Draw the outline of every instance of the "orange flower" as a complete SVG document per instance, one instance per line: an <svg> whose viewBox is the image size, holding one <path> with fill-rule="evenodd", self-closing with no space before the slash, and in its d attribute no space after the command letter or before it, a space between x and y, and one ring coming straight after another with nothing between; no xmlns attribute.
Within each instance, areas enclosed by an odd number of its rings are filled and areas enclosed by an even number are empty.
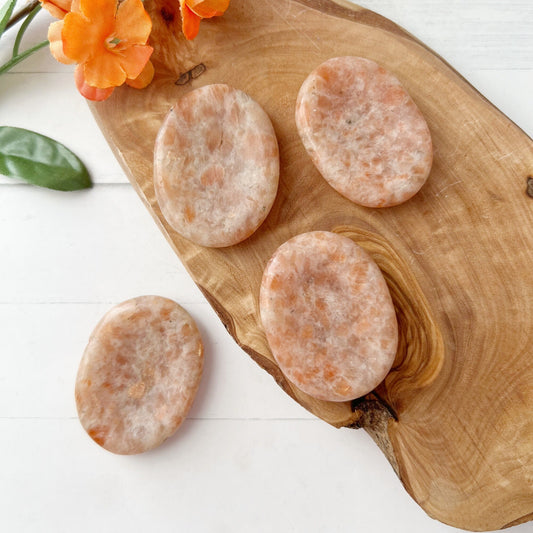
<svg viewBox="0 0 533 533"><path fill-rule="evenodd" d="M210 18L223 15L229 5L229 0L180 0L180 4L182 20L182 29L186 39L191 40L195 38L198 33L201 19L206 18Z"/></svg>
<svg viewBox="0 0 533 533"><path fill-rule="evenodd" d="M76 84L80 92L88 99L99 100L107 98L111 93L113 88L136 79L142 74L142 80L136 87L146 86L153 78L153 68L147 67L153 49L146 44L151 31L151 20L144 8L141 0L124 0L119 3L115 0L75 0L69 13L61 20L50 25L48 35L52 55L59 61L65 63L79 63L76 72ZM146 72L152 72L149 77Z"/></svg>
<svg viewBox="0 0 533 533"><path fill-rule="evenodd" d="M63 19L64 17L71 9L72 0L40 0L42 7L48 11L51 15L59 19Z"/></svg>

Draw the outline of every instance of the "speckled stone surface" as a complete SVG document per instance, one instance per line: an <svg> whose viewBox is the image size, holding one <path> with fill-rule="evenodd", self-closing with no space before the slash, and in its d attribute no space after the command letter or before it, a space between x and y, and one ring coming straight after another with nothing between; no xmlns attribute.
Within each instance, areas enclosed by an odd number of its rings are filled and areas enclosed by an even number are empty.
<svg viewBox="0 0 533 533"><path fill-rule="evenodd" d="M397 78L373 61L357 57L340 57L327 60L311 73L302 85L298 95L296 107L296 124L303 143L318 170L333 188L355 203L369 207L387 207L401 204L417 193L427 180L432 164L433 154L431 137L427 123L416 105Z"/></svg>
<svg viewBox="0 0 533 533"><path fill-rule="evenodd" d="M80 422L91 438L105 449L118 454L137 454L156 447L175 432L184 419L194 399L202 373L203 363L203 344L196 324L187 312L176 303L168 299L156 296L142 296L124 302L112 308L99 322L92 334L81 361L76 381L75 398Z"/></svg>
<svg viewBox="0 0 533 533"><path fill-rule="evenodd" d="M331 232L316 231L298 235L280 246L270 260L264 272L260 293L260 314L270 348L281 369L288 379L303 391L321 400L344 401L361 397L374 389L384 378L393 364L398 342L397 320L389 291L381 272L370 256L350 239Z"/></svg>
<svg viewBox="0 0 533 533"><path fill-rule="evenodd" d="M157 199L164 217L178 233L197 244L209 247L224 247L239 243L256 231L268 214L276 196L279 177L279 153L276 136L271 121L260 105L245 93L222 84L214 84L193 90L178 101L165 118L156 140L154 163L154 182Z"/></svg>

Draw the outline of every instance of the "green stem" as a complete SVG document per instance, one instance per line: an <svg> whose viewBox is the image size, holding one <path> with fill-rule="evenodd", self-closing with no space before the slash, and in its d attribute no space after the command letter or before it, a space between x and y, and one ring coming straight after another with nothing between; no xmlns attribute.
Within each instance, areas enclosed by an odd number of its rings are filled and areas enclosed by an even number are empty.
<svg viewBox="0 0 533 533"><path fill-rule="evenodd" d="M23 8L13 15L7 24L5 29L7 30L29 14L40 4L39 0L33 0L32 2Z"/></svg>
<svg viewBox="0 0 533 533"><path fill-rule="evenodd" d="M12 56L13 58L19 55L19 50L21 41L25 32L27 28L31 22L35 17L40 10L42 6L38 3L33 9L27 16L21 26L18 32L14 43Z"/></svg>
<svg viewBox="0 0 533 533"><path fill-rule="evenodd" d="M8 71L20 62L36 51L48 45L50 41L46 40L34 46L22 53L14 57L10 60L0 67L0 75Z"/></svg>

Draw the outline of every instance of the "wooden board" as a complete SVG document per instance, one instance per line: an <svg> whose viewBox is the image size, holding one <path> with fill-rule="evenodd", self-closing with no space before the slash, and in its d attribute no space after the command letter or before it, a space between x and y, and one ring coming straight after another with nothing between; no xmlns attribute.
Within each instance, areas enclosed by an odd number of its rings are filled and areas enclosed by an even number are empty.
<svg viewBox="0 0 533 533"><path fill-rule="evenodd" d="M154 24L152 39L157 78L143 91L120 87L107 102L91 106L97 121L130 180L191 275L237 342L300 404L335 427L364 427L376 440L411 495L430 516L457 527L474 530L493 530L533 519L533 198L527 195L528 178L533 172L533 142L435 54L393 23L367 10L327 0L233 0L224 18L202 22L200 35L191 43L181 37L177 1L152 0L146 3ZM333 230L351 237L371 253L383 271L391 289L400 325L400 345L393 370L374 394L357 401L338 404L313 400L287 382L274 362L259 321L258 290L264 266L278 245L296 234L315 229ZM203 249L173 233L160 214L152 184L153 143L162 119L175 100L192 89L210 83L226 83L250 93L271 116L279 141L281 156L280 188L274 207L262 227L244 243L227 249ZM404 205L380 210L358 207L341 197L320 177L303 148L294 124L294 106L298 89L309 72L327 58L344 55L360 55L377 61L399 77L429 122L436 154L430 178L419 194Z"/></svg>

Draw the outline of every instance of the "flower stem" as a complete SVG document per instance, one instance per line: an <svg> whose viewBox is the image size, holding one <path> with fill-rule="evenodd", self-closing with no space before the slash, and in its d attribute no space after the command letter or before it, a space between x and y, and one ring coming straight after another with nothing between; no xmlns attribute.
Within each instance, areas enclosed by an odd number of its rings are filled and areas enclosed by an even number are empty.
<svg viewBox="0 0 533 533"><path fill-rule="evenodd" d="M4 64L0 66L0 75L8 71L20 62L36 51L48 45L50 41L46 40L42 42L15 56Z"/></svg>
<svg viewBox="0 0 533 533"><path fill-rule="evenodd" d="M32 0L32 2L27 5L12 16L7 24L5 29L8 29L24 18L28 15L40 4L39 0Z"/></svg>
<svg viewBox="0 0 533 533"><path fill-rule="evenodd" d="M19 55L19 49L22 38L27 28L31 22L35 17L40 10L42 6L38 3L33 9L27 16L21 26L16 37L13 48L13 52L12 56L13 58Z"/></svg>

